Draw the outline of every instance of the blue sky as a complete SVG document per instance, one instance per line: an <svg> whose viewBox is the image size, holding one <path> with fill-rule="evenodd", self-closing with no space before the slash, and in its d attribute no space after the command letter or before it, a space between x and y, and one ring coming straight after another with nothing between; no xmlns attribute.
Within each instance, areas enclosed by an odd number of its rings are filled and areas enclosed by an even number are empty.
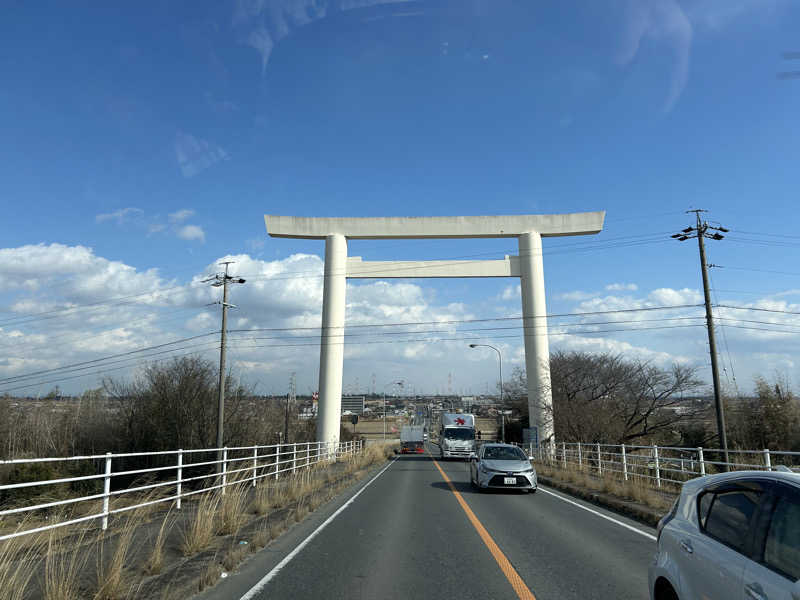
<svg viewBox="0 0 800 600"><path fill-rule="evenodd" d="M0 379L42 371L42 377L0 383L0 390L32 384L13 393L36 393L57 383L69 392L95 386L102 375L127 376L131 370L102 368L58 375L47 370L205 333L218 325L217 292L197 283L225 257L235 255L239 272L253 279L234 291L241 328L312 327L320 323L320 242L266 238L262 215L360 216L554 213L606 209L606 230L596 237L545 240L545 273L550 313L570 313L698 303L700 286L696 243L669 241L669 234L693 223L687 209L708 208L708 218L732 230L727 239L709 246L718 303L798 312L797 190L800 82L776 74L800 68L782 54L800 50L800 5L780 0L545 2L486 0L439 2L267 0L260 2L173 2L166 6L51 3L49 7L18 4L0 26L0 196L6 209L0 253L0 342ZM470 320L520 314L514 280L411 280L350 284L348 313L352 323ZM402 376L426 391L445 390L451 372L454 390L474 393L494 384L494 365L465 348L467 331L448 335L420 333L418 338L458 337L450 342L351 344L345 362L345 389ZM750 390L754 374L796 376L796 315L722 309L727 385ZM675 360L694 364L708 378L703 328L601 332L605 326L585 326L578 335L551 335L553 348L620 352L666 365ZM297 371L300 392L317 388L315 347L246 348L243 341L230 351L236 373L265 393L283 393L291 371ZM372 259L498 258L516 251L514 240L351 242L350 254ZM502 345L509 366L520 365L521 338L500 329L479 334ZM701 313L684 310L658 316L691 317Z"/></svg>

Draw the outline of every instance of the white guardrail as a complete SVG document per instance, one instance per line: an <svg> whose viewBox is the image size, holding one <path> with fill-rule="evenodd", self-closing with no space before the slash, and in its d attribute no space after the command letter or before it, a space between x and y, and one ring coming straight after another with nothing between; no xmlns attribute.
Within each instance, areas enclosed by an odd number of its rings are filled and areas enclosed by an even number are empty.
<svg viewBox="0 0 800 600"><path fill-rule="evenodd" d="M654 481L657 487L661 487L662 482L679 485L692 478L729 470L774 470L778 465L793 470L800 467L800 452L761 450L728 450L729 462L725 462L723 450L717 449L660 446L614 445L595 443L571 443L559 442L548 445L520 445L533 460L543 462L566 469L570 466L592 471L600 475L604 473L614 473L626 480L635 477Z"/></svg>
<svg viewBox="0 0 800 600"><path fill-rule="evenodd" d="M91 475L0 485L0 491L45 486L54 486L79 482L103 480L103 492L84 496L0 510L0 523L10 515L31 516L36 511L102 499L102 510L96 513L2 535L0 541L95 519L102 519L102 529L107 529L109 516L149 505L174 501L177 509L181 509L181 499L218 489L224 494L227 486L248 483L255 487L258 480L270 477L277 479L281 473L293 473L319 463L332 461L341 456L360 452L363 448L363 440L337 443L315 442L203 449L177 450L135 453L111 453L83 456L2 460L0 466L58 462L91 461L101 466L102 473ZM159 488L174 488L174 494L113 509L110 508L110 500L128 494L139 493ZM114 471L115 463L138 457L168 457L175 456L175 464L149 468ZM140 476L150 473L164 473L175 472L174 479L112 490L112 478ZM192 457L203 454L218 455L216 460L191 461ZM193 475L201 469L211 472Z"/></svg>

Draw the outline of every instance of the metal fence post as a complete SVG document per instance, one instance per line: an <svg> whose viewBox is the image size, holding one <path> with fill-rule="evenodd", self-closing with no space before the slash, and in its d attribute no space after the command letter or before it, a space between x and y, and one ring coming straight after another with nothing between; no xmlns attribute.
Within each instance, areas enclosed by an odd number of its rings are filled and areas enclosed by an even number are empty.
<svg viewBox="0 0 800 600"><path fill-rule="evenodd" d="M177 473L177 491L176 508L180 509L181 507L182 489L183 451L184 450L180 449L178 450Z"/></svg>
<svg viewBox="0 0 800 600"><path fill-rule="evenodd" d="M292 465L292 473L296 473L297 459L297 443L293 444Z"/></svg>
<svg viewBox="0 0 800 600"><path fill-rule="evenodd" d="M567 465L566 450L566 446L565 442L562 442L562 461L563 467L566 471Z"/></svg>
<svg viewBox="0 0 800 600"><path fill-rule="evenodd" d="M311 444L310 442L306 442L306 448L305 452L306 456L306 461L305 465L307 468L310 464L310 448Z"/></svg>
<svg viewBox="0 0 800 600"><path fill-rule="evenodd" d="M700 473L701 476L705 476L706 472L705 464L704 459L703 450L702 446L697 448Z"/></svg>
<svg viewBox="0 0 800 600"><path fill-rule="evenodd" d="M256 487L257 479L257 467L258 451L258 447L255 447L253 457L253 476L252 487Z"/></svg>
<svg viewBox="0 0 800 600"><path fill-rule="evenodd" d="M278 478L280 455L281 446L279 443L275 448L275 468L274 479L277 480Z"/></svg>
<svg viewBox="0 0 800 600"><path fill-rule="evenodd" d="M227 484L227 447L223 448L222 467L222 481L221 494L225 494L225 488Z"/></svg>
<svg viewBox="0 0 800 600"><path fill-rule="evenodd" d="M112 463L111 452L106 453L105 466L104 488L103 507L103 512L102 529L106 530L108 525L109 503L110 494L111 474Z"/></svg>
<svg viewBox="0 0 800 600"><path fill-rule="evenodd" d="M655 466L655 474L657 486L661 488L660 467L659 462L658 447L655 445L653 445L653 454Z"/></svg>
<svg viewBox="0 0 800 600"><path fill-rule="evenodd" d="M602 474L602 465L601 450L600 443L597 443L596 445L598 464L598 474Z"/></svg>
<svg viewBox="0 0 800 600"><path fill-rule="evenodd" d="M627 458L626 453L626 448L624 444L622 444L621 447L623 474L624 480L627 481L628 479Z"/></svg>
<svg viewBox="0 0 800 600"><path fill-rule="evenodd" d="M771 471L772 469L770 452L768 448L763 450L764 458L764 465L765 463L766 470Z"/></svg>
<svg viewBox="0 0 800 600"><path fill-rule="evenodd" d="M582 469L582 459L581 442L578 442L577 447L578 464L580 469Z"/></svg>

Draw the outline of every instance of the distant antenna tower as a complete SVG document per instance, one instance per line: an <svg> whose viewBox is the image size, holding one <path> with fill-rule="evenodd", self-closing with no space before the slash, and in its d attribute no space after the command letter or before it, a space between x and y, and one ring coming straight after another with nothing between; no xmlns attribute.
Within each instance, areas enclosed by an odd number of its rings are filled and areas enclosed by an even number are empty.
<svg viewBox="0 0 800 600"><path fill-rule="evenodd" d="M448 386L447 388L448 396L452 396L452 372L448 373Z"/></svg>
<svg viewBox="0 0 800 600"><path fill-rule="evenodd" d="M357 376L355 379L355 384L354 395L358 395L360 390L359 379Z"/></svg>
<svg viewBox="0 0 800 600"><path fill-rule="evenodd" d="M371 395L374 396L376 395L376 377L375 373L372 373L371 382Z"/></svg>

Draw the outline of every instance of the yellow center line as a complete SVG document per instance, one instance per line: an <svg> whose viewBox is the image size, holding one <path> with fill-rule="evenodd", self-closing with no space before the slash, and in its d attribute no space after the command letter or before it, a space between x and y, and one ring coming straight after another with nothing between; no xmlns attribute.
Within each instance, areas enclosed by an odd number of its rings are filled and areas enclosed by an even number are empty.
<svg viewBox="0 0 800 600"><path fill-rule="evenodd" d="M534 596L517 572L497 545L491 536L468 505L461 495L455 488L453 484L437 461L431 456L434 464L447 484L466 514L469 520L492 555L503 573L511 585L520 600L536 600Z"/></svg>

